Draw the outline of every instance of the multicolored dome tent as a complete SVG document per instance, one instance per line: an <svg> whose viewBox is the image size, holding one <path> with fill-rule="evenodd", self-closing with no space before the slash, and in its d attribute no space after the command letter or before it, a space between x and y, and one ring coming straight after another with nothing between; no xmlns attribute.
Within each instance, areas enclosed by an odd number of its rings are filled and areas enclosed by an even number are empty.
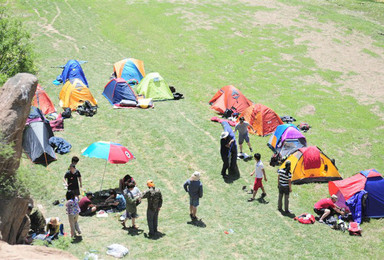
<svg viewBox="0 0 384 260"><path fill-rule="evenodd" d="M300 184L314 182L326 182L331 181L338 180L342 179L339 173L337 168L334 164L318 147L314 146L307 147L301 148L286 158L291 162L291 168L292 176L291 180L293 184ZM286 160L280 167L280 169L285 168Z"/></svg>
<svg viewBox="0 0 384 260"><path fill-rule="evenodd" d="M80 79L83 83L85 85L88 87L88 83L83 71L83 70L80 64L77 60L69 60L64 67L61 75L58 76L56 80L65 84L67 80L76 79L74 78Z"/></svg>
<svg viewBox="0 0 384 260"><path fill-rule="evenodd" d="M365 217L377 218L384 217L384 179L378 171L374 169L368 169L370 170L361 171L357 174L343 180L336 181L332 181L328 183L329 191L330 195L335 194L338 196L338 200L336 204L342 207L345 207L348 200L357 193L364 190L368 193L365 205L366 205L362 212Z"/></svg>
<svg viewBox="0 0 384 260"><path fill-rule="evenodd" d="M274 153L278 153L282 158L296 151L300 148L307 146L306 138L298 129L295 125L291 124L284 124L282 125L278 125L273 135L269 138L268 146Z"/></svg>
<svg viewBox="0 0 384 260"><path fill-rule="evenodd" d="M112 105L120 103L123 100L133 101L137 103L137 97L136 95L128 83L122 78L116 78L118 79L113 79L107 83L102 94L103 94L106 98Z"/></svg>
<svg viewBox="0 0 384 260"><path fill-rule="evenodd" d="M139 82L146 76L144 66L144 62L140 60L132 58L126 58L114 64L114 73L116 74L116 78L122 78L128 81L135 79Z"/></svg>
<svg viewBox="0 0 384 260"><path fill-rule="evenodd" d="M270 108L264 105L260 104L253 104L244 110L239 116L238 121L240 117L244 117L247 122L256 130L256 134L260 136L265 136L269 134L274 132L278 125L284 124L283 123L279 116Z"/></svg>
<svg viewBox="0 0 384 260"><path fill-rule="evenodd" d="M231 85L227 85L227 86L222 87L212 98L209 102L210 106L211 104L211 109L215 109L218 113L223 114L227 109L231 109L235 111L236 112L240 113L242 112L251 105L252 105L252 102L243 95L240 90Z"/></svg>
<svg viewBox="0 0 384 260"><path fill-rule="evenodd" d="M163 78L158 72L153 72L148 74L147 74L144 79L140 82L136 89L137 94L146 96L144 97L147 98L151 98L154 100L165 100L174 99L173 95L169 87L169 86Z"/></svg>
<svg viewBox="0 0 384 260"><path fill-rule="evenodd" d="M45 91L40 85L37 85L37 88L34 96L32 102L32 106L38 107L42 112L45 115L49 114L57 112L56 111L56 110L53 103L46 92Z"/></svg>
<svg viewBox="0 0 384 260"><path fill-rule="evenodd" d="M62 108L69 108L72 110L76 110L78 106L82 105L84 102L88 100L92 105L92 106L96 106L97 102L91 93L89 88L80 80L82 79L69 79L63 86L60 92L59 97L60 101L59 103Z"/></svg>

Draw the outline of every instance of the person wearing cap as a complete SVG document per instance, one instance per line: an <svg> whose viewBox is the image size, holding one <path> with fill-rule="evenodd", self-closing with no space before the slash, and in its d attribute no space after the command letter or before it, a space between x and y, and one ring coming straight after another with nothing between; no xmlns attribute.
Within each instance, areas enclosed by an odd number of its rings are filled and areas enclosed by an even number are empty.
<svg viewBox="0 0 384 260"><path fill-rule="evenodd" d="M228 175L227 174L227 170L230 169L235 169L237 165L237 146L234 134L231 134L227 131L223 131L225 132L222 132L220 138L221 138L220 145L220 152L223 163L222 170L221 169L221 174L225 179Z"/></svg>
<svg viewBox="0 0 384 260"><path fill-rule="evenodd" d="M196 171L195 171L189 179L185 182L183 186L185 190L185 191L189 193L190 203L190 216L192 221L198 220L197 219L197 215L196 217L197 209L198 205L199 207L199 199L203 197L203 186L200 180L200 173Z"/></svg>
<svg viewBox="0 0 384 260"><path fill-rule="evenodd" d="M255 132L256 132L253 127L249 123L245 121L244 117L240 117L239 121L240 122L236 124L234 132L238 131L239 135L238 134L238 139L240 151L240 154L242 154L242 145L245 139L245 142L246 140L248 146L251 153L253 152L249 138L248 129L248 127L252 129L254 133Z"/></svg>
<svg viewBox="0 0 384 260"><path fill-rule="evenodd" d="M94 215L97 209L97 206L93 204L92 204L91 200L93 197L93 193L89 192L87 192L85 197L82 198L79 203L80 211L79 215L82 216L90 216Z"/></svg>
<svg viewBox="0 0 384 260"><path fill-rule="evenodd" d="M292 193L291 184L291 179L292 175L290 171L291 169L291 163L288 159L285 162L285 167L277 171L278 175L278 188L279 192L278 203L278 209L281 213L282 211L282 199L284 195L284 210L286 214L290 214L289 207L289 196L291 191Z"/></svg>
<svg viewBox="0 0 384 260"><path fill-rule="evenodd" d="M147 220L149 231L148 236L151 237L155 236L158 231L158 218L159 212L162 206L163 201L162 196L160 189L156 188L154 183L152 180L148 180L147 183L148 190L145 191L141 196L142 199L147 199L148 203L147 210Z"/></svg>
<svg viewBox="0 0 384 260"><path fill-rule="evenodd" d="M330 198L325 198L320 200L314 204L314 212L320 216L319 223L324 223L324 219L326 219L332 212L332 215L336 212L342 215L344 215L344 211L338 206L335 204L338 199L337 195L333 194Z"/></svg>
<svg viewBox="0 0 384 260"><path fill-rule="evenodd" d="M68 171L66 173L64 177L64 182L66 186L68 189L69 190L73 191L77 199L80 194L80 188L82 188L82 181L80 172L76 169L76 165L75 164L71 164ZM79 189L79 185L80 183L80 187Z"/></svg>

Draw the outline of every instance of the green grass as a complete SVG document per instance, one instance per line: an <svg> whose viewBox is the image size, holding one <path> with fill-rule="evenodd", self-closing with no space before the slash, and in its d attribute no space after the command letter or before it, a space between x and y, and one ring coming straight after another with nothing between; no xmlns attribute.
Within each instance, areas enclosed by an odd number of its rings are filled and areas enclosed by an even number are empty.
<svg viewBox="0 0 384 260"><path fill-rule="evenodd" d="M131 236L121 229L117 214L105 219L93 218L80 218L80 225L84 234L82 243L70 245L65 249L81 259L86 251L95 250L106 260L106 246L117 242L128 247L132 258L177 258L181 259L256 258L360 258L381 259L384 248L383 220L374 220L363 225L363 238L351 237L321 225L305 226L280 215L277 210L276 168L267 166L267 204L247 203L248 195L241 191L241 186L253 184L253 179L247 175L253 170L254 162L239 162L241 178L232 184L225 184L220 177L221 161L219 154L220 125L209 121L214 114L207 103L220 87L230 84L235 85L251 100L271 107L280 115L292 115L300 122L308 122L313 128L305 135L310 144L319 146L329 157L334 158L343 177L348 177L362 169L375 168L382 172L383 152L382 143L383 121L371 111L376 105L383 112L383 104L363 105L349 95L342 95L338 90L342 73L331 68L321 69L308 54L310 40L295 44L295 39L303 32L322 32L309 24L304 26L285 26L277 24L253 25L252 14L258 11L274 12L277 8L258 6L246 6L241 2L203 1L197 4L160 1L56 1L12 1L8 4L31 31L38 56L39 81L46 89L57 106L60 88L51 83L61 71L50 67L65 64L68 59L88 60L83 66L92 92L98 101L99 108L96 117L88 118L76 115L65 123L65 131L56 134L73 144L70 154L58 155L58 160L47 167L35 165L23 157L18 175L27 185L36 202L43 205L46 217L59 216L69 230L64 208L52 205L53 200L65 197L62 179L73 155L80 155L82 149L99 140L118 142L128 147L138 159L123 165L106 164L104 188L117 187L119 178L128 173L134 176L143 191L147 179L153 179L163 193L164 205L160 215L160 230L167 235L156 241L146 240L143 235ZM126 57L134 57L145 61L146 72L157 71L172 85L186 97L182 100L156 103L153 110L114 110L101 94L112 70L113 63ZM302 13L295 21L303 21L309 16L323 23L333 22L347 35L351 28L372 37L375 46L384 46L384 38L375 32L383 31L383 4L363 1L304 1L280 1L287 5L297 5ZM188 198L181 186L194 170L202 171L205 193L198 212L208 227L200 228L188 225ZM294 185L291 200L291 208L295 213L312 212L313 203L327 195L327 184ZM79 168L82 174L85 189L98 191L106 161L80 156ZM253 148L262 154L262 160L266 166L271 154L266 144L269 139L251 136ZM145 202L139 208L139 225L146 231ZM314 114L300 115L301 108L311 104L316 110ZM361 52L380 55L365 46L361 46ZM43 25L53 22L54 30L47 31ZM234 234L223 234L227 229L234 229ZM344 72L351 77L359 72ZM315 77L320 77L324 84L316 82Z"/></svg>

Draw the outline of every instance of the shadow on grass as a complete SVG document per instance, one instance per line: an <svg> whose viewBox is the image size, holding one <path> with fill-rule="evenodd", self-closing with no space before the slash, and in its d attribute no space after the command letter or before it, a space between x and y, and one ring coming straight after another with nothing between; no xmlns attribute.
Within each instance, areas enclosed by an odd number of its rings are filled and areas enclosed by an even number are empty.
<svg viewBox="0 0 384 260"><path fill-rule="evenodd" d="M203 219L198 219L200 220L193 220L186 223L197 227L205 228L206 226L206 224L201 220Z"/></svg>
<svg viewBox="0 0 384 260"><path fill-rule="evenodd" d="M263 198L265 197L260 197L256 200L260 203L263 204L269 204L269 201L267 201Z"/></svg>
<svg viewBox="0 0 384 260"><path fill-rule="evenodd" d="M80 243L83 239L82 240L82 236L75 236L72 241L71 243L74 244Z"/></svg>
<svg viewBox="0 0 384 260"><path fill-rule="evenodd" d="M281 214L282 215L289 218L293 219L295 216L295 214L291 212L287 212L280 210L279 211Z"/></svg>
<svg viewBox="0 0 384 260"><path fill-rule="evenodd" d="M161 232L157 232L153 235L149 235L148 233L144 233L144 237L152 240L157 240L165 236L166 234Z"/></svg>
<svg viewBox="0 0 384 260"><path fill-rule="evenodd" d="M128 231L128 235L135 236L140 235L142 234L144 230L140 229L136 229L131 227L123 227L123 231L124 230Z"/></svg>

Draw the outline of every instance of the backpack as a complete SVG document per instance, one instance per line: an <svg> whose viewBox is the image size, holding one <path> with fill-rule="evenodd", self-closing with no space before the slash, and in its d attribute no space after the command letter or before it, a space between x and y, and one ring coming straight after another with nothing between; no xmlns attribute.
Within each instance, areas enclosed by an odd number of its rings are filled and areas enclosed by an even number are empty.
<svg viewBox="0 0 384 260"><path fill-rule="evenodd" d="M361 229L358 223L356 222L351 222L350 221L348 230L350 235L355 236L361 236Z"/></svg>
<svg viewBox="0 0 384 260"><path fill-rule="evenodd" d="M315 222L315 217L313 215L306 213L304 213L300 215L295 217L294 220L296 220L300 223L305 224L314 224Z"/></svg>
<svg viewBox="0 0 384 260"><path fill-rule="evenodd" d="M77 107L76 111L81 115L83 115L91 117L97 113L97 106L91 106L93 105L89 102L91 101L86 100L83 104Z"/></svg>
<svg viewBox="0 0 384 260"><path fill-rule="evenodd" d="M61 114L64 119L72 117L71 116L71 109L69 108L64 108L64 110Z"/></svg>

